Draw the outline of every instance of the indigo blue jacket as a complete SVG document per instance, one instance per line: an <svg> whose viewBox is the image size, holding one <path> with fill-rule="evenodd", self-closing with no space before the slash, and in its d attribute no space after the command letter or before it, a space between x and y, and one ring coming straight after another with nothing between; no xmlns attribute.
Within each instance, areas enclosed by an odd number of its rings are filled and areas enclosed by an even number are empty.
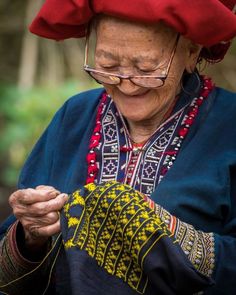
<svg viewBox="0 0 236 295"><path fill-rule="evenodd" d="M234 295L236 288L236 155L236 95L220 88L216 88L201 107L200 111L183 144L175 162L151 197L158 204L183 221L193 225L197 229L207 232L213 232L215 237L215 247L216 263L213 275L215 285L208 288L204 294L225 295ZM41 184L53 186L63 192L70 193L85 185L87 170L86 158L89 142L94 125L97 107L103 89L96 89L76 95L67 101L57 113L35 146L24 166L19 181L19 188L34 187ZM77 284L81 284L81 294L126 294L122 288L126 288L123 283L111 280L109 274L101 273L97 276L95 271L94 277L89 279L95 285L99 286L100 293L95 289L94 293L79 280ZM70 275L67 271L64 254L62 253L55 269L54 292L56 287L56 294L74 294L70 287ZM1 227L2 236L10 224L14 221L14 217L10 217ZM183 96L176 106L174 111L180 108L189 99L187 95ZM81 263L87 261L81 258ZM86 267L90 268L90 263Z"/></svg>

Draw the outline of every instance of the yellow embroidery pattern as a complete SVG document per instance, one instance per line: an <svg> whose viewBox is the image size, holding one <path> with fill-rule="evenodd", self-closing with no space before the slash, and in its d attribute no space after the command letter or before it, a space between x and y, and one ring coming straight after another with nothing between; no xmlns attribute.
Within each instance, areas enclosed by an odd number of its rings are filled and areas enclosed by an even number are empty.
<svg viewBox="0 0 236 295"><path fill-rule="evenodd" d="M76 191L70 198L64 209L64 213L67 219L68 229L73 230L64 243L66 249L73 247L77 247L86 251L91 257L95 258L99 266L103 267L107 272L120 278L139 293L143 294L148 283L148 279L142 270L145 257L152 247L160 239L165 236L172 236L165 224L157 216L154 210L149 208L148 204L140 193L132 189L130 186L111 181L99 186L92 184L86 185L84 191ZM79 216L75 216L75 209L78 204L83 208L82 212Z"/></svg>

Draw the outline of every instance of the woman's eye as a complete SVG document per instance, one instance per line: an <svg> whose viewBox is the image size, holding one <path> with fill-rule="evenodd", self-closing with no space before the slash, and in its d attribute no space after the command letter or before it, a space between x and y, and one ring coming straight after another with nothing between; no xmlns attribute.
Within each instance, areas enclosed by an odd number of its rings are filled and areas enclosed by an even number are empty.
<svg viewBox="0 0 236 295"><path fill-rule="evenodd" d="M146 74L155 72L156 69L144 69L140 68L138 69L140 73L145 73Z"/></svg>
<svg viewBox="0 0 236 295"><path fill-rule="evenodd" d="M138 70L141 73L150 74L150 75L154 73L158 73L162 71L164 68L165 70L165 65L163 64L159 64L158 66L152 67L147 67L147 68L145 67L141 68L143 67L139 67Z"/></svg>
<svg viewBox="0 0 236 295"><path fill-rule="evenodd" d="M105 69L112 69L117 66L111 65L103 65L105 66L101 66Z"/></svg>
<svg viewBox="0 0 236 295"><path fill-rule="evenodd" d="M118 66L116 65L99 65L100 68L105 71L113 71L117 70Z"/></svg>

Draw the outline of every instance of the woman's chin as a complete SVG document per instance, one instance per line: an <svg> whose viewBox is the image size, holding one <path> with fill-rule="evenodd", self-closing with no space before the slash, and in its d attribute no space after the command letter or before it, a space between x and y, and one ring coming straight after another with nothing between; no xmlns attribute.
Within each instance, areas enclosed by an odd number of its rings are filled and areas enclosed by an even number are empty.
<svg viewBox="0 0 236 295"><path fill-rule="evenodd" d="M148 114L143 113L145 112L140 112L140 110L131 109L133 110L131 110L127 109L122 112L122 110L120 111L123 117L125 117L127 121L135 122L136 123L148 120L149 118Z"/></svg>

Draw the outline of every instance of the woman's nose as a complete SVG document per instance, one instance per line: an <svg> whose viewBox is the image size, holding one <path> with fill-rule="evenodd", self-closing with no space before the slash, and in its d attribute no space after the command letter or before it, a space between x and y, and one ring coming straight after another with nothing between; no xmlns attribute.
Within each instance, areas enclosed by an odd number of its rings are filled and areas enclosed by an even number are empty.
<svg viewBox="0 0 236 295"><path fill-rule="evenodd" d="M121 92L127 95L136 95L140 92L140 88L143 88L141 87L137 85L136 85L128 79L121 79L121 81L120 83L117 87Z"/></svg>

